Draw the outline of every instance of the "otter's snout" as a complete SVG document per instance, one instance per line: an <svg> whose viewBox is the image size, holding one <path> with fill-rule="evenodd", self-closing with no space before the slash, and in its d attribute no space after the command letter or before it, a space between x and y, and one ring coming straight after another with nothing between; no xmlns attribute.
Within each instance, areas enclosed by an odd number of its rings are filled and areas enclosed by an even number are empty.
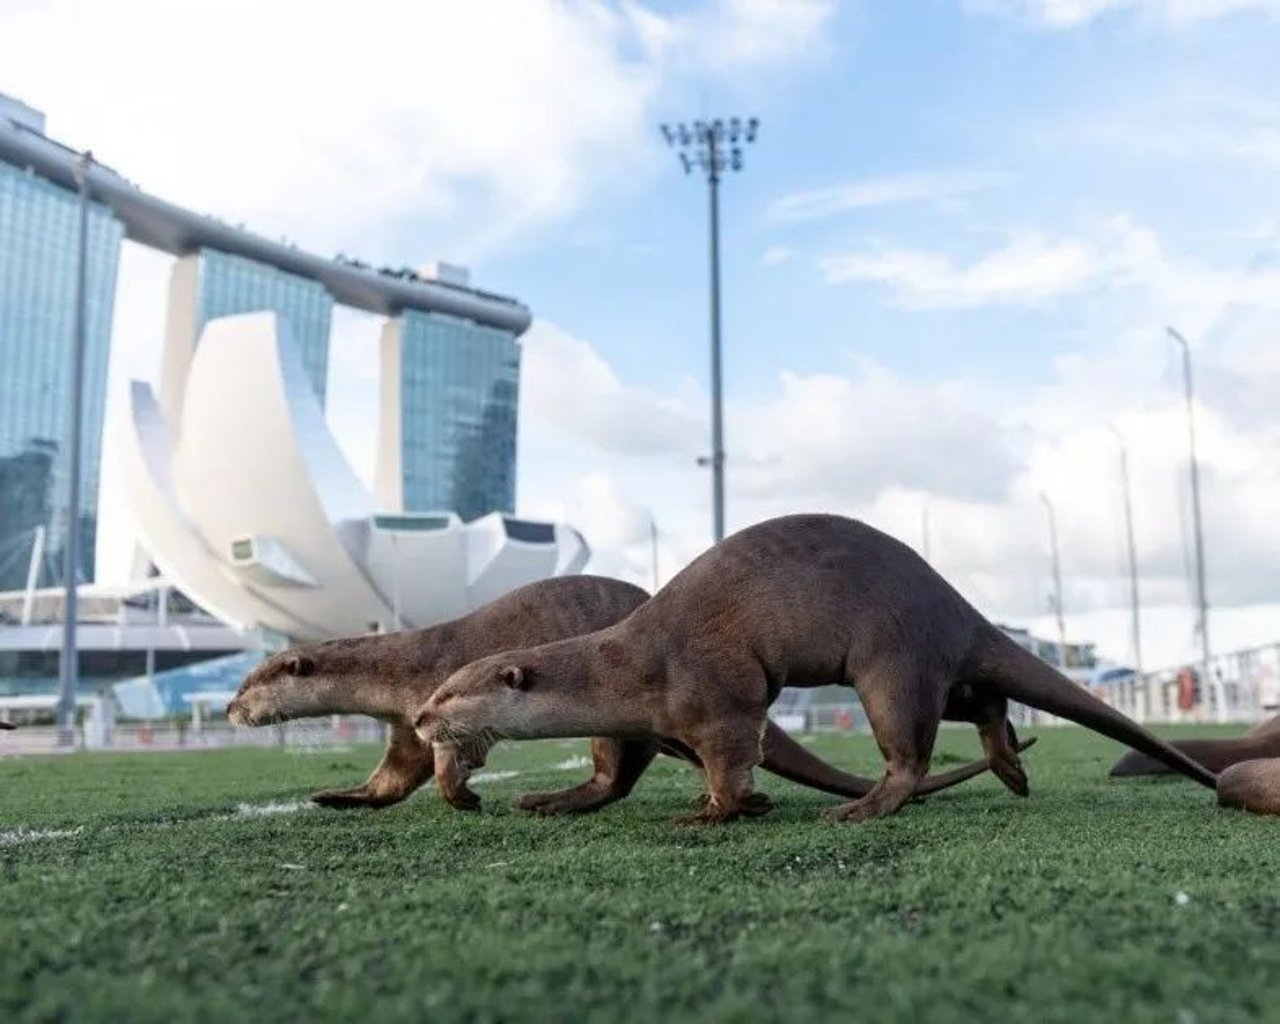
<svg viewBox="0 0 1280 1024"><path fill-rule="evenodd" d="M234 726L250 725L247 710L239 697L235 697L228 703L226 711L228 719Z"/></svg>

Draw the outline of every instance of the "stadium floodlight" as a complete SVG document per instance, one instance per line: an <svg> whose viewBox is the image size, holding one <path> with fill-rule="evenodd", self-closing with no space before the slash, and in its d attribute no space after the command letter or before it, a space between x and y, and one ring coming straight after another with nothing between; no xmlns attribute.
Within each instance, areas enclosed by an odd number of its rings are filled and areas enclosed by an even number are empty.
<svg viewBox="0 0 1280 1024"><path fill-rule="evenodd" d="M57 714L60 746L71 746L74 742L74 721L78 684L77 589L79 558L84 374L85 370L88 236L90 200L89 172L93 162L91 153L85 152L76 164L75 175L79 198L77 274L71 360L71 381L67 396L69 417L67 447L68 499L63 551L64 603Z"/></svg>
<svg viewBox="0 0 1280 1024"><path fill-rule="evenodd" d="M723 539L725 524L724 497L724 468L725 460L723 430L719 244L719 185L725 171L739 172L744 169L744 146L755 143L760 123L757 117L702 120L659 125L666 144L674 149L685 174L690 176L696 167L706 179L709 195L711 378L712 416L712 454L698 459L698 465L711 466L713 495L713 532L716 543Z"/></svg>

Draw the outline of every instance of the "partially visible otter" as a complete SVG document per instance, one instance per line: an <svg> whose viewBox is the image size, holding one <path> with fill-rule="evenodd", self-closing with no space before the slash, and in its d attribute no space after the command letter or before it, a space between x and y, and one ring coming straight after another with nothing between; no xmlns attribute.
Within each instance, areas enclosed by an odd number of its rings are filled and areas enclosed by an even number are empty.
<svg viewBox="0 0 1280 1024"><path fill-rule="evenodd" d="M1027 781L1009 733L1006 702L1011 698L1079 723L1160 758L1211 789L1216 777L1019 646L982 616L911 548L860 522L829 515L794 515L767 521L736 533L695 560L628 618L596 633L481 659L461 669L438 689L414 721L421 737L442 743L469 742L476 736L523 738L584 735L676 739L699 757L705 772L710 799L694 821L717 822L768 811L769 800L753 790L752 769L761 762L768 707L784 686L851 685L857 690L887 765L885 775L864 797L835 809L838 818L859 821L894 812L912 796L929 767L941 718L975 722L991 770L1017 795L1026 795Z"/></svg>
<svg viewBox="0 0 1280 1024"><path fill-rule="evenodd" d="M0 720L0 729L11 730L17 728L13 723L6 721Z"/></svg>
<svg viewBox="0 0 1280 1024"><path fill-rule="evenodd" d="M1224 770L1217 781L1218 802L1221 806L1240 808L1257 814L1280 815L1280 758L1271 757L1263 759L1252 759L1234 764Z"/></svg>
<svg viewBox="0 0 1280 1024"><path fill-rule="evenodd" d="M1172 746L1212 771L1219 772L1232 765L1254 759L1280 757L1280 715L1258 724L1242 737L1227 739L1195 739L1170 742ZM1140 752L1128 751L1109 770L1112 777L1127 777L1171 773L1167 766Z"/></svg>
<svg viewBox="0 0 1280 1024"><path fill-rule="evenodd" d="M476 809L480 798L465 785L470 771L484 762L490 743L482 740L461 751L452 747L434 751L414 734L413 715L451 673L479 656L581 634L618 622L649 598L640 587L604 577L574 576L547 580L522 587L459 619L424 629L343 639L293 648L268 658L247 675L227 709L230 720L239 725L267 725L295 718L344 713L369 715L391 724L387 753L369 778L359 787L318 792L311 799L328 807L382 807L401 801L435 775L443 797L457 809ZM690 750L651 738L623 740L605 738L592 741L593 777L584 784L564 791L524 797L521 806L544 814L593 810L626 796L660 749L698 763ZM808 752L771 722L764 733L764 767L785 778L836 795L858 796L872 789L873 781L840 772ZM921 791L930 792L961 782L987 769L981 760L927 780Z"/></svg>

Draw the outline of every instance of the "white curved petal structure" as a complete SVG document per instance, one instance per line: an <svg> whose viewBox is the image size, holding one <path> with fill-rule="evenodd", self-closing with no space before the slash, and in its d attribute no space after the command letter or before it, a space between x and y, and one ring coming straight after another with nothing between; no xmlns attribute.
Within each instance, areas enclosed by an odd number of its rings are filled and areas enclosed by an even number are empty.
<svg viewBox="0 0 1280 1024"><path fill-rule="evenodd" d="M176 443L148 384L133 382L130 393L130 420L120 450L125 485L143 546L159 568L196 602L229 622L247 628L262 626L298 639L317 639L403 625L425 625L460 615L520 585L549 576L580 572L590 553L581 535L566 525L532 522L494 513L466 525L453 513L376 513L372 496L360 483L330 433L286 326L271 312L213 319L205 328L191 365Z"/></svg>

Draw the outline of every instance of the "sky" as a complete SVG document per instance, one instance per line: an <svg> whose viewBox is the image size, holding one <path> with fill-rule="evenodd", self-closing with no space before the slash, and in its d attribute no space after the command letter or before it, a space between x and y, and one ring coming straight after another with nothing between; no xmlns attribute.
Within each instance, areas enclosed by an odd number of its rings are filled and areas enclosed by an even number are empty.
<svg viewBox="0 0 1280 1024"><path fill-rule="evenodd" d="M853 514L923 550L937 568L988 615L1051 632L1047 497L1055 509L1069 634L1130 660L1118 437L1129 451L1147 666L1170 665L1193 651L1187 434L1179 352L1164 330L1174 324L1192 343L1212 632L1217 649L1280 640L1280 174L1280 5L1272 0L566 0L298 3L0 0L0 89L46 111L50 135L94 154L154 194L322 253L342 251L378 264L465 263L480 287L519 296L536 314L524 341L517 510L577 523L595 547L592 570L650 583L650 523L658 527L660 576L665 580L710 543L710 477L695 461L709 449L707 192L662 143L660 122L738 115L760 117L760 135L722 189L722 223L728 527L791 511ZM170 258L126 244L117 301L108 432L127 379L156 377ZM372 475L377 319L338 310L330 362L330 422L358 472ZM126 517L108 460L103 485L103 524Z"/></svg>

